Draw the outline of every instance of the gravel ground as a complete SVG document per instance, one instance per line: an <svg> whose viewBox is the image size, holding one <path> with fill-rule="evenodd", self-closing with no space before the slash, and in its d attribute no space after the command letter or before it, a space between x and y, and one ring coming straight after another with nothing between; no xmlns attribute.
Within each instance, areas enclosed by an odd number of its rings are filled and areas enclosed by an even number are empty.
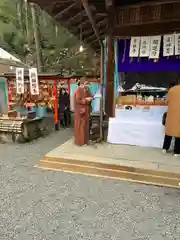
<svg viewBox="0 0 180 240"><path fill-rule="evenodd" d="M120 181L101 179L79 175L74 175L58 172L43 171L33 167L38 161L42 157L49 151L70 138L72 134L70 130L67 130L54 133L47 137L27 144L0 144L0 239L5 240L68 240L91 240L150 240L175 240L180 239L180 193L178 190L142 185Z"/></svg>

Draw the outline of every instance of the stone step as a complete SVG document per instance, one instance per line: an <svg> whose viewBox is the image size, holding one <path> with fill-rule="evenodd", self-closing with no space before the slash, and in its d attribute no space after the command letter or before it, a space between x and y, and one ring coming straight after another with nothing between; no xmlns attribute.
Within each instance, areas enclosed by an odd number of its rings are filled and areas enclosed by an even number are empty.
<svg viewBox="0 0 180 240"><path fill-rule="evenodd" d="M114 179L125 180L138 183L149 184L159 186L176 188L180 188L180 174L178 173L163 171L153 170L141 168L131 167L112 164L106 164L102 163L70 159L50 157L46 157L42 159L36 167L40 168L45 170L60 171L78 174L84 174L86 175Z"/></svg>

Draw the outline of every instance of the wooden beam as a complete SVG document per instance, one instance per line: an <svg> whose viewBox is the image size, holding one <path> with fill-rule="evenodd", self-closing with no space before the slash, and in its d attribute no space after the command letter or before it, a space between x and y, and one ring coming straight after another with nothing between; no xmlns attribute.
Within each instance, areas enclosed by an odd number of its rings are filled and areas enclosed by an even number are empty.
<svg viewBox="0 0 180 240"><path fill-rule="evenodd" d="M96 39L92 41L91 44L97 42L99 40L97 39ZM105 33L101 35L100 34L100 38L105 37L106 34Z"/></svg>
<svg viewBox="0 0 180 240"><path fill-rule="evenodd" d="M97 13L96 15L103 17L107 17L109 15L106 13Z"/></svg>
<svg viewBox="0 0 180 240"><path fill-rule="evenodd" d="M104 28L102 28L99 32L100 36L102 32L103 34L104 32L104 35L107 30L107 27Z"/></svg>
<svg viewBox="0 0 180 240"><path fill-rule="evenodd" d="M92 33L94 33L92 28L88 29L82 32L83 36L86 36Z"/></svg>
<svg viewBox="0 0 180 240"><path fill-rule="evenodd" d="M100 36L103 36L101 35L105 36L107 33L107 28L102 28L99 32Z"/></svg>
<svg viewBox="0 0 180 240"><path fill-rule="evenodd" d="M83 37L84 35L85 39L89 39L87 38L90 37L90 39L93 33L92 32L94 30L91 29L89 30L87 30L83 32ZM101 37L106 35L106 32L107 28L105 28L107 27L103 28L99 31L100 37L101 39ZM86 37L87 34L91 33L92 33L91 35ZM98 39L95 40L98 41ZM95 41L94 39L93 43Z"/></svg>
<svg viewBox="0 0 180 240"><path fill-rule="evenodd" d="M83 20L79 25L78 23L77 28L79 28L87 24L88 23L90 23L89 19L85 20L86 21Z"/></svg>
<svg viewBox="0 0 180 240"><path fill-rule="evenodd" d="M100 21L95 25L98 27L99 27L104 24L107 24L107 19L104 19Z"/></svg>
<svg viewBox="0 0 180 240"><path fill-rule="evenodd" d="M113 24L115 16L114 0L105 0L105 3L108 14L108 30L109 34L112 34L112 26L115 24Z"/></svg>
<svg viewBox="0 0 180 240"><path fill-rule="evenodd" d="M88 17L90 22L91 22L92 27L97 38L100 45L101 47L102 43L103 42L101 42L98 30L96 26L96 24L92 15L92 13L90 9L88 4L88 0L81 0L82 3Z"/></svg>
<svg viewBox="0 0 180 240"><path fill-rule="evenodd" d="M140 7L137 5L127 8L120 8L115 10L115 13L114 22L111 22L110 28L124 27L142 25L156 23L161 23L172 22L180 20L180 1L176 2L166 3L168 2L159 3L155 5L146 5L142 7Z"/></svg>
<svg viewBox="0 0 180 240"><path fill-rule="evenodd" d="M65 3L72 3L72 0L61 0L60 2L57 0L51 0L50 3L52 3L54 5L60 3L64 4Z"/></svg>
<svg viewBox="0 0 180 240"><path fill-rule="evenodd" d="M72 22L70 25L70 21L63 22L62 25L67 28L71 30L72 33L73 31L73 34L79 34L80 32L80 28L85 25L89 23L90 25L89 19L86 20L79 24L75 26L75 24L74 26ZM83 35L87 35L89 33L93 32L93 29L89 28L87 29L85 28L84 32L82 28L82 33Z"/></svg>
<svg viewBox="0 0 180 240"><path fill-rule="evenodd" d="M105 0L105 5L107 10L109 10L109 8L111 8L114 4L114 0Z"/></svg>
<svg viewBox="0 0 180 240"><path fill-rule="evenodd" d="M81 11L75 15L71 18L69 19L69 23L70 22L81 16L84 16L86 12L87 11L83 10ZM90 6L90 8L91 8L91 7Z"/></svg>
<svg viewBox="0 0 180 240"><path fill-rule="evenodd" d="M159 5L170 4L179 3L179 0L161 0L157 1L142 1L141 3L129 5L126 5L122 7L120 7L118 8L125 9L129 8L144 7L148 7L153 6L155 7Z"/></svg>
<svg viewBox="0 0 180 240"><path fill-rule="evenodd" d="M81 11L75 15L71 18L70 17L69 22L71 22L80 16L83 16L85 14L85 10L84 10L82 11Z"/></svg>
<svg viewBox="0 0 180 240"><path fill-rule="evenodd" d="M86 36L86 41L90 41L88 40L91 39L97 36L93 33L93 34L87 37Z"/></svg>
<svg viewBox="0 0 180 240"><path fill-rule="evenodd" d="M97 38L94 40L89 44L93 44L97 42L99 40Z"/></svg>
<svg viewBox="0 0 180 240"><path fill-rule="evenodd" d="M64 26L72 30L71 31L71 32L76 35L80 34L80 27L84 24L90 23L89 20L88 18L88 20L83 22L83 24L79 24L76 28L75 26L71 24L70 26L69 23L70 22L63 23ZM82 33L83 37L85 40L90 37L91 39L91 37L94 33L93 29L91 28L86 28L88 29L84 28L86 29L82 30ZM102 30L103 32L105 28L101 29L99 33L101 34L102 32Z"/></svg>
<svg viewBox="0 0 180 240"><path fill-rule="evenodd" d="M94 30L92 29L88 29L82 32L84 36L92 32ZM97 27L101 26L101 25L106 23L106 19L105 19L101 21L96 24ZM99 33L103 31L101 30L100 30ZM79 28L81 25L78 25ZM104 27L103 29L105 29ZM88 21L89 23L89 20Z"/></svg>
<svg viewBox="0 0 180 240"><path fill-rule="evenodd" d="M50 9L51 9L51 11L55 8L57 8L57 5L64 4L71 4L72 2L72 0L68 0L64 1L61 0L60 4L58 1L59 0L54 0L56 1L48 1L43 8L47 11ZM37 0L35 1L39 3L39 1Z"/></svg>
<svg viewBox="0 0 180 240"><path fill-rule="evenodd" d="M77 5L77 2L76 1L71 4L71 5L64 9L56 15L54 17L56 20L61 18L64 14L68 13L69 10Z"/></svg>
<svg viewBox="0 0 180 240"><path fill-rule="evenodd" d="M113 35L115 38L119 38L126 39L131 37L132 36L147 36L160 34L159 35L167 34L180 31L180 19L177 21L171 22L167 21L167 22L156 23L152 23L146 24L139 26L138 25L134 26L117 27L113 29Z"/></svg>

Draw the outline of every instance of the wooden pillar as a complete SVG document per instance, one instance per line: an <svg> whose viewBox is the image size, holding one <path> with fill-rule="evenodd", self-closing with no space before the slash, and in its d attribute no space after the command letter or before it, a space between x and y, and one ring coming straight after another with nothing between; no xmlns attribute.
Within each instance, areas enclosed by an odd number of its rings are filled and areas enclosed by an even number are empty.
<svg viewBox="0 0 180 240"><path fill-rule="evenodd" d="M10 82L9 79L6 80L8 92L8 110L12 110L12 104L11 106L12 98L12 91L10 86Z"/></svg>
<svg viewBox="0 0 180 240"><path fill-rule="evenodd" d="M106 114L110 117L114 117L115 116L115 112L114 91L114 70L115 66L114 55L114 42L112 33L113 31L114 13L114 1L112 0L106 0L106 6L108 14L108 28L107 47L107 52L106 71L106 93L105 106L105 110Z"/></svg>
<svg viewBox="0 0 180 240"><path fill-rule="evenodd" d="M55 130L58 131L59 130L59 126L58 111L58 103L57 88L57 80L54 80L54 92L53 90L54 96L54 116L55 126Z"/></svg>
<svg viewBox="0 0 180 240"><path fill-rule="evenodd" d="M115 109L114 94L114 69L115 65L114 60L114 44L112 36L108 36L107 41L107 54L106 71L106 91L105 108L106 114L110 117L114 117L115 113Z"/></svg>
<svg viewBox="0 0 180 240"><path fill-rule="evenodd" d="M104 113L103 104L104 100L103 99L104 83L104 49L102 44L101 49L101 54L100 65L101 69L100 76L100 91L101 95L100 100L100 139L102 142L103 138L103 121Z"/></svg>
<svg viewBox="0 0 180 240"><path fill-rule="evenodd" d="M70 84L70 80L72 79L68 78L67 80L68 90L69 96L70 98L70 94L71 90L70 92L71 89Z"/></svg>

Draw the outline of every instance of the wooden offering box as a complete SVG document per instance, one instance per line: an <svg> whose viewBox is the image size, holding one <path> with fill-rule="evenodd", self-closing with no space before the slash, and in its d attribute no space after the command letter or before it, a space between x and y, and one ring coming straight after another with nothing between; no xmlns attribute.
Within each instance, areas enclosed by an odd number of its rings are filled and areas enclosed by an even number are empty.
<svg viewBox="0 0 180 240"><path fill-rule="evenodd" d="M12 111L8 111L8 117L11 118L16 118L17 116L17 112L14 110L10 110Z"/></svg>
<svg viewBox="0 0 180 240"><path fill-rule="evenodd" d="M127 96L122 96L118 98L118 105L134 105L136 101L136 96L134 95L125 95Z"/></svg>
<svg viewBox="0 0 180 240"><path fill-rule="evenodd" d="M167 101L162 99L155 100L151 101L150 100L148 101L142 100L144 99L140 100L136 99L136 96L134 95L128 95L126 96L122 96L118 98L118 106L129 105L138 106L136 105L143 106L167 106Z"/></svg>

